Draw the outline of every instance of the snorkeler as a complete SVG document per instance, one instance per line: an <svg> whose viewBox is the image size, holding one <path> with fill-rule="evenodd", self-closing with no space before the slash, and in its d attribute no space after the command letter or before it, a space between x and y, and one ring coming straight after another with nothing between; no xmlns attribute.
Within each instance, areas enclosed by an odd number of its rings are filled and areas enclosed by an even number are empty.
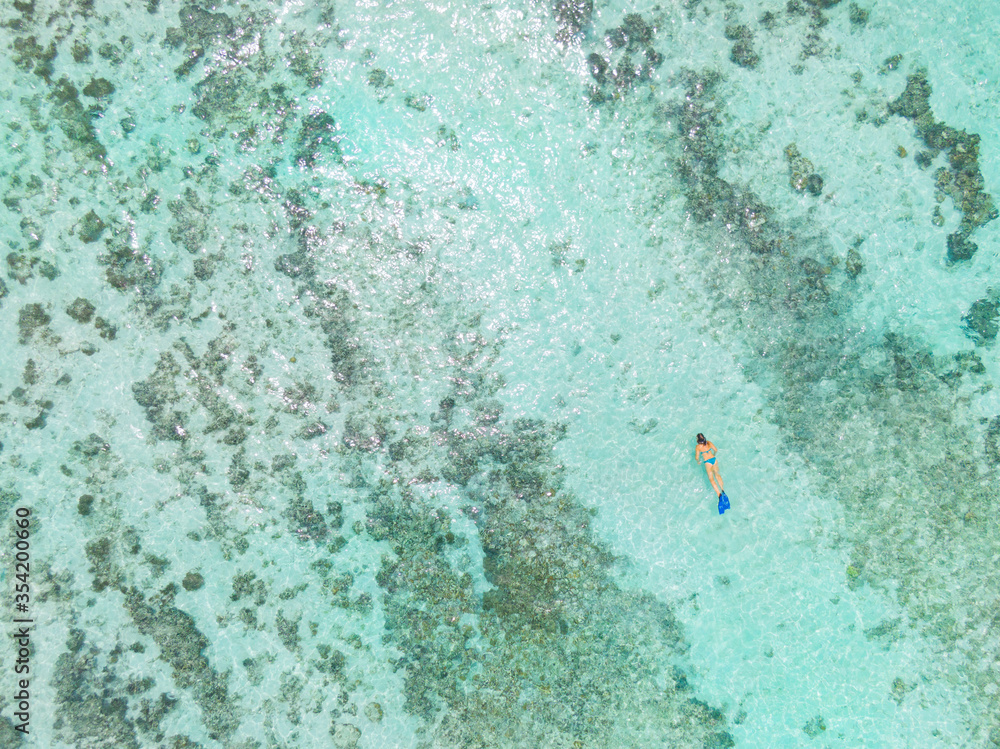
<svg viewBox="0 0 1000 749"><path fill-rule="evenodd" d="M730 507L728 498L725 493L722 477L716 464L718 451L714 443L708 441L703 434L698 433L695 454L696 461L704 465L709 479L719 498L719 514L723 514Z"/></svg>

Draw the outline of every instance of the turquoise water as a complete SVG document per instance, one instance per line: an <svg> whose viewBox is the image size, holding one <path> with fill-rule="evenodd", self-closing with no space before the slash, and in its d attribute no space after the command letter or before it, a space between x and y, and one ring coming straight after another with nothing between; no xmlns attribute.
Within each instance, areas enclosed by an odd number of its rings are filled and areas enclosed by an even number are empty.
<svg viewBox="0 0 1000 749"><path fill-rule="evenodd" d="M995 517L999 427L995 202L1000 176L996 39L1000 9L954 0L920 11L912 3L814 0L739 5L711 0L643 4L537 3L200 3L33 0L3 8L3 242L0 294L0 458L5 634L31 618L27 660L11 636L0 647L0 747L1000 747L1000 535ZM693 453L697 431L715 442L732 509L724 515ZM29 512L30 594L17 612L16 520ZM18 657L30 667L27 708L16 698Z"/></svg>

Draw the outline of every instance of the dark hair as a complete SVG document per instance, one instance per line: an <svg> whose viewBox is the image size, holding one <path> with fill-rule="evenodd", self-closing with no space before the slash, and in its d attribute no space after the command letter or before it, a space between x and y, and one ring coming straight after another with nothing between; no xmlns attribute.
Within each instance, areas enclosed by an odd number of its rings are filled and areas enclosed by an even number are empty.
<svg viewBox="0 0 1000 749"><path fill-rule="evenodd" d="M703 433L698 433L697 436L697 440L698 444L706 444L707 441Z"/></svg>

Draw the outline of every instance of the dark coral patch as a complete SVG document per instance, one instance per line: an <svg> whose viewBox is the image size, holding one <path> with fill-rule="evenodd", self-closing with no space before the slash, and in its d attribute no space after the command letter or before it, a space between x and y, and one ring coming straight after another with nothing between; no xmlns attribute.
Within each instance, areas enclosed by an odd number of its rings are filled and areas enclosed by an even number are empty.
<svg viewBox="0 0 1000 749"><path fill-rule="evenodd" d="M978 164L980 137L936 121L930 106L931 87L925 70L918 70L907 78L907 86L899 97L887 104L888 112L912 120L920 137L928 150L918 155L927 166L939 152L944 151L948 157L948 167L939 169L935 176L937 188L951 197L963 215L959 230L948 237L948 262L958 262L970 259L979 247L968 239L974 231L1000 215L994 204L993 197L984 190L985 183Z"/></svg>
<svg viewBox="0 0 1000 749"><path fill-rule="evenodd" d="M601 104L613 101L624 95L640 82L651 79L654 71L663 62L663 56L652 47L656 29L640 15L634 13L625 15L621 25L607 30L603 36L603 51L590 53L587 58L587 67L594 82L589 87L589 98L592 104Z"/></svg>
<svg viewBox="0 0 1000 749"><path fill-rule="evenodd" d="M593 0L554 0L552 5L553 13L559 28L556 38L568 39L578 34L590 25L593 11Z"/></svg>
<svg viewBox="0 0 1000 749"><path fill-rule="evenodd" d="M97 78L91 80L83 90L84 95L94 98L102 98L107 97L115 92L115 87L106 78Z"/></svg>

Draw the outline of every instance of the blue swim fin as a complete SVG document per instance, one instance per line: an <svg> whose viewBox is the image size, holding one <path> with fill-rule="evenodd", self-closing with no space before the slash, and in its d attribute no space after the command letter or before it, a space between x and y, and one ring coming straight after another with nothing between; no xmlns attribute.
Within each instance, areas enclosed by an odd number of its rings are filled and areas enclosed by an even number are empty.
<svg viewBox="0 0 1000 749"><path fill-rule="evenodd" d="M729 499L725 493L726 492L722 492L719 497L718 510L721 516L726 510L730 509L730 504Z"/></svg>

